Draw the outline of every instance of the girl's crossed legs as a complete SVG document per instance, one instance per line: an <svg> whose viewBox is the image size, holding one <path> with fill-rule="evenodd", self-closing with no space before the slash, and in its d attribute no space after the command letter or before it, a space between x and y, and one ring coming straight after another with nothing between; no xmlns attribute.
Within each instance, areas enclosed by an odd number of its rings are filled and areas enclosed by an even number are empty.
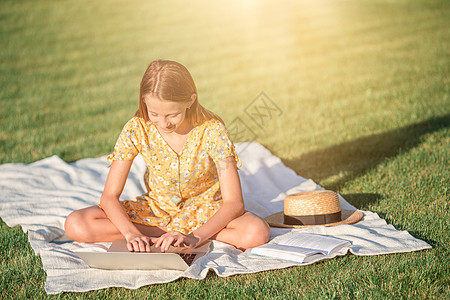
<svg viewBox="0 0 450 300"><path fill-rule="evenodd" d="M123 239L124 237L113 223L109 219L103 209L97 206L92 206L72 212L67 218L65 222L65 231L67 236L73 240L80 242L92 243L95 242L111 242L117 239ZM269 240L270 233L270 229L267 223L261 218L250 212L246 211L244 214L229 222L227 226L212 237L210 238L230 244L242 250L258 246L265 243ZM149 226L133 223L144 235L151 237L158 237L167 232L167 228L160 226Z"/></svg>

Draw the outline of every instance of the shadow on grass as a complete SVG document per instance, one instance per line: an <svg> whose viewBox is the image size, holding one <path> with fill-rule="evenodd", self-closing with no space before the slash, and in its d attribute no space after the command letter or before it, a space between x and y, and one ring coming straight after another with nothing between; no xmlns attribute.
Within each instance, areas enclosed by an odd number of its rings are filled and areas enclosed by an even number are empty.
<svg viewBox="0 0 450 300"><path fill-rule="evenodd" d="M354 194L341 194L343 198L353 205L354 206L360 209L367 209L370 204L375 203L382 199L382 195L381 195L377 193L356 193Z"/></svg>
<svg viewBox="0 0 450 300"><path fill-rule="evenodd" d="M286 165L294 170L303 177L310 178L318 182L341 173L345 176L340 176L335 180L328 184L324 185L325 188L338 191L342 185L362 175L387 160L420 144L423 135L437 131L450 126L450 113L441 117L431 119L383 133L371 135L330 147L305 154L296 159L290 160L282 160ZM380 197L367 195L354 195L355 205L362 201L377 201Z"/></svg>

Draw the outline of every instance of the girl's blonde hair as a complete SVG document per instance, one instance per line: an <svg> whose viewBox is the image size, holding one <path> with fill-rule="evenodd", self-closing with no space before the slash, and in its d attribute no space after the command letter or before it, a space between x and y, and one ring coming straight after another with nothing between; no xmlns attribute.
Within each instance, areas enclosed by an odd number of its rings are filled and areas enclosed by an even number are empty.
<svg viewBox="0 0 450 300"><path fill-rule="evenodd" d="M210 119L215 119L224 123L220 117L205 108L199 104L197 92L195 84L191 75L185 66L177 62L168 60L156 60L151 62L144 74L140 85L139 108L136 112L135 116L143 118L145 121L149 121L148 110L143 98L149 95L157 97L162 100L178 102L187 102L191 100L191 96L195 94L195 100L186 113L186 118L193 126L197 126Z"/></svg>

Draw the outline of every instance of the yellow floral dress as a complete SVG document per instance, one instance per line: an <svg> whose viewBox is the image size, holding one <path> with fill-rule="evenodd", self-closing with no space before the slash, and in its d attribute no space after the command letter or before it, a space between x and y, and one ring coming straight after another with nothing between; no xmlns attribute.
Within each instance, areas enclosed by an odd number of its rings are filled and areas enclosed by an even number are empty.
<svg viewBox="0 0 450 300"><path fill-rule="evenodd" d="M234 156L236 167L239 160L225 127L222 123L214 119L209 120L191 130L181 152L177 154L166 142L152 123L138 117L133 117L124 127L118 139L113 152L108 157L108 164L115 160L133 160L140 152L147 166L144 177L147 193L137 197L133 200L125 200L121 202L124 208L133 222L151 226L166 226L168 230L176 230L186 235L204 224L222 205L222 200L217 171L215 163L230 156Z"/></svg>

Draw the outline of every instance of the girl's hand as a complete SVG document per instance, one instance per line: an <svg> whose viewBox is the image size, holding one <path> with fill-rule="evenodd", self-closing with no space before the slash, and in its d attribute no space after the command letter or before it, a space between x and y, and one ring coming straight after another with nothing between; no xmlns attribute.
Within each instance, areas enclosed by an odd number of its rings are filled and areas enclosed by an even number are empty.
<svg viewBox="0 0 450 300"><path fill-rule="evenodd" d="M158 238L154 238L151 240L155 245L156 248L161 247L161 252L165 252L169 249L170 245L177 247L183 246L189 248L194 248L199 245L200 239L196 237L191 233L187 235L185 235L177 231L171 231L162 235Z"/></svg>
<svg viewBox="0 0 450 300"><path fill-rule="evenodd" d="M127 242L127 247L129 251L134 252L151 252L151 249L150 244L151 246L150 238L144 235L134 235L126 238Z"/></svg>

